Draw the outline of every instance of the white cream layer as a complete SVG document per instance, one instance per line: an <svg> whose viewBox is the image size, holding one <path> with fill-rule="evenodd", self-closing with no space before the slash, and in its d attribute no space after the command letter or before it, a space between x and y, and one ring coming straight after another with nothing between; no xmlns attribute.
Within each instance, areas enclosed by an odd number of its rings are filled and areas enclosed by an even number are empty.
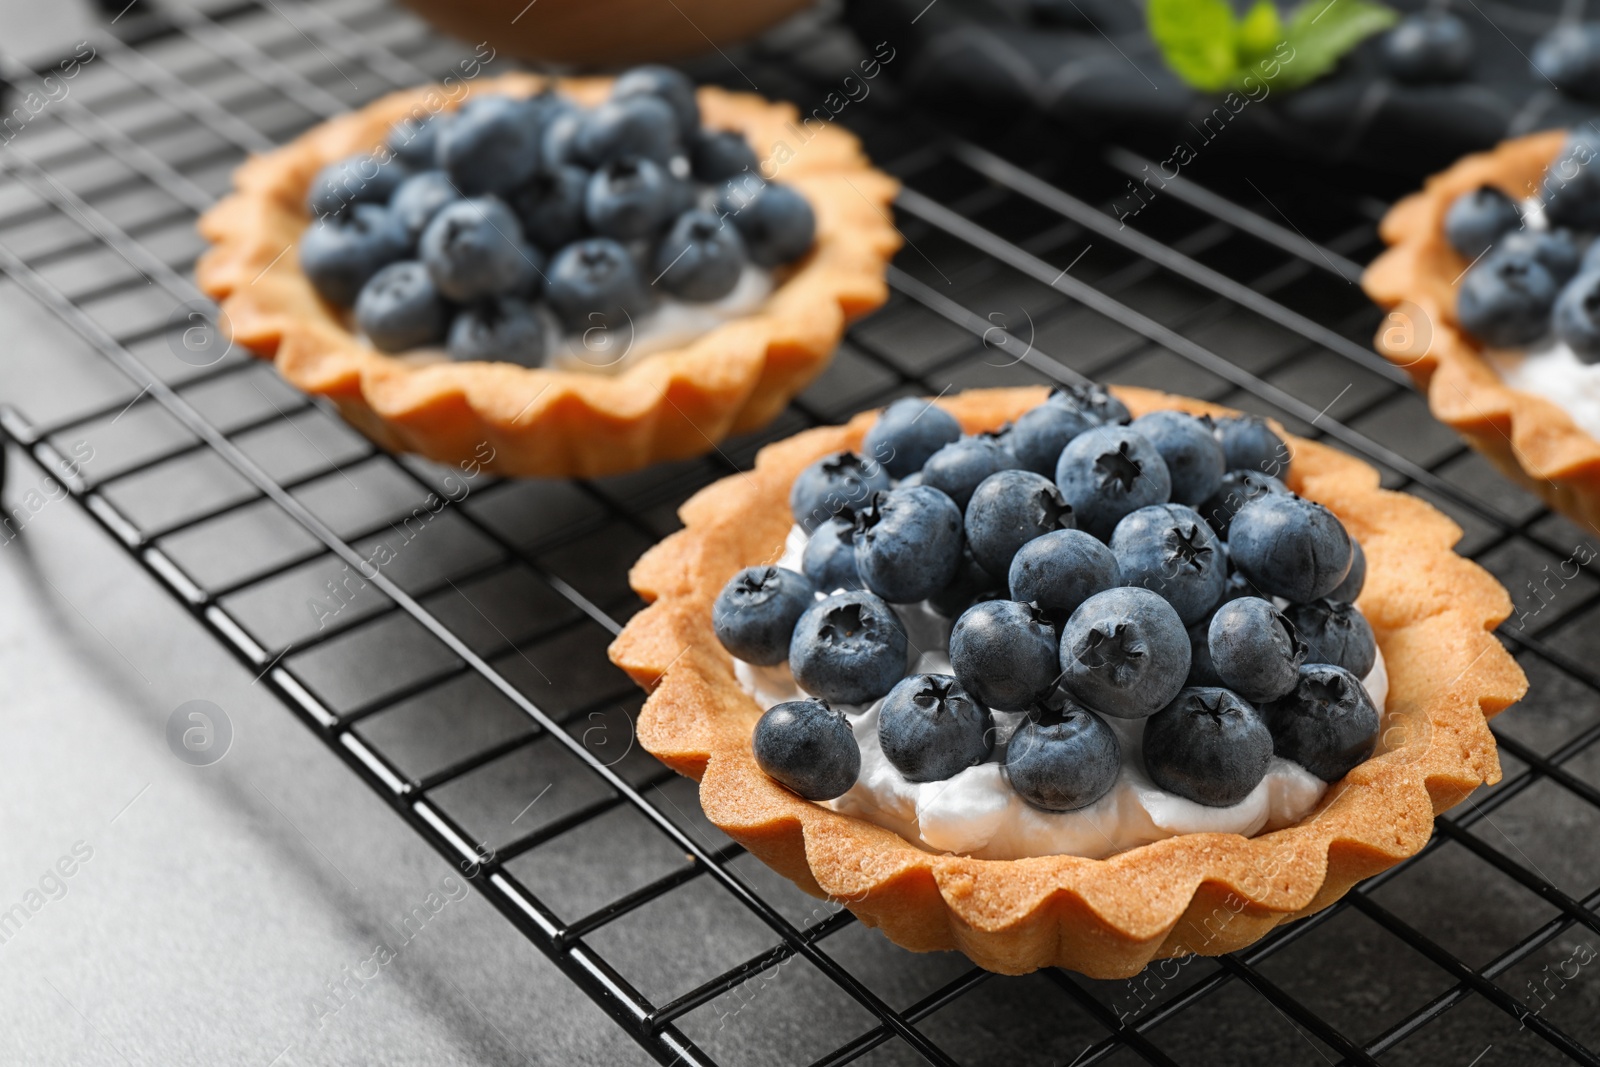
<svg viewBox="0 0 1600 1067"><path fill-rule="evenodd" d="M557 369L613 374L625 370L649 355L685 346L724 323L749 315L758 310L773 290L772 272L747 264L732 292L718 301L697 304L668 298L634 322L615 330L593 329L567 335L555 330L547 332L545 365Z"/></svg>
<svg viewBox="0 0 1600 1067"><path fill-rule="evenodd" d="M1549 400L1567 412L1578 427L1592 436L1600 437L1600 364L1587 364L1581 361L1567 343L1552 338L1525 352L1491 350L1487 353L1491 365L1508 386Z"/></svg>
<svg viewBox="0 0 1600 1067"><path fill-rule="evenodd" d="M1296 763L1274 756L1266 776L1245 800L1226 808L1209 807L1158 789L1145 772L1140 754L1144 722L1105 718L1118 735L1124 761L1113 788L1095 804L1075 812L1045 812L1031 807L1011 787L1004 772L1004 745L1024 713L994 712L1000 740L994 761L968 768L945 781L909 783L882 754L877 735L879 701L863 707L844 707L862 751L862 768L855 786L827 806L869 820L931 850L964 854L987 859L1010 859L1061 854L1100 858L1168 837L1192 832L1228 832L1247 836L1299 822L1323 796L1328 786ZM911 645L909 673L950 673L947 645L950 623L924 605L896 606ZM737 680L764 708L807 696L795 683L786 663L761 668L736 660ZM1381 650L1373 670L1362 682L1380 714L1384 711L1389 683ZM793 526L778 565L799 571L807 534Z"/></svg>

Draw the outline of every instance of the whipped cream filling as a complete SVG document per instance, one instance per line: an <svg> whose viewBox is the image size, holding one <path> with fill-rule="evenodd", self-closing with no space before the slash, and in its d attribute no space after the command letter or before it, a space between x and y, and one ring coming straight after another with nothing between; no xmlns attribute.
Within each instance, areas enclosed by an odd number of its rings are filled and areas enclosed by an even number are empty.
<svg viewBox="0 0 1600 1067"><path fill-rule="evenodd" d="M998 738L993 759L939 782L909 783L885 757L877 739L880 700L865 706L842 706L861 748L862 766L855 786L825 806L868 820L930 850L963 854L986 859L1014 859L1061 854L1100 858L1179 834L1201 832L1237 833L1246 836L1294 824L1311 811L1327 791L1327 784L1294 762L1274 756L1265 777L1243 801L1228 807L1209 807L1162 790L1146 775L1141 756L1144 721L1103 717L1117 734L1123 762L1114 786L1093 805L1071 812L1048 812L1034 808L1011 788L1004 771L1005 744L1026 713L993 712ZM950 621L923 604L892 606L904 625L910 647L908 673L952 673L947 651ZM764 707L808 697L795 682L786 662L764 668L735 660L737 681ZM1381 715L1385 708L1389 680L1381 649L1373 669L1362 683ZM796 525L790 531L778 565L799 571L808 536Z"/></svg>
<svg viewBox="0 0 1600 1067"><path fill-rule="evenodd" d="M1551 338L1524 352L1491 349L1485 352L1490 364L1509 387L1552 401L1567 413L1578 427L1592 436L1600 437L1600 364L1584 363L1567 343Z"/></svg>
<svg viewBox="0 0 1600 1067"><path fill-rule="evenodd" d="M562 334L551 315L552 331L547 331L545 365L555 369L617 374L653 354L687 345L726 322L752 314L759 309L773 290L772 272L747 264L733 290L720 300L699 304L666 298L635 321L614 330L592 329L572 334Z"/></svg>
<svg viewBox="0 0 1600 1067"><path fill-rule="evenodd" d="M1600 364L1584 363L1569 346L1552 335L1533 347L1523 351L1494 349L1485 351L1489 363L1508 386L1553 402L1567 412L1578 427L1593 436L1600 437ZM1523 223L1530 230L1541 232L1550 228L1538 197L1530 197L1521 202Z"/></svg>

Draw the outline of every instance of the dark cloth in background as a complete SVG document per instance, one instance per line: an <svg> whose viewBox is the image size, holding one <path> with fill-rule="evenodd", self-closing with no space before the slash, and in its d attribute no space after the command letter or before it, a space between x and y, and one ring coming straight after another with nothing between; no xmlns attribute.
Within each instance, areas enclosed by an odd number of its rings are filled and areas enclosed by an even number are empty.
<svg viewBox="0 0 1600 1067"><path fill-rule="evenodd" d="M1475 59L1469 79L1453 84L1414 86L1397 83L1384 72L1375 36L1350 53L1334 72L1294 92L1274 88L1225 117L1213 117L1222 95L1194 92L1168 69L1144 28L1143 6L1129 0L932 0L847 0L846 18L864 41L889 41L899 54L885 69L920 101L972 117L1027 108L1059 123L1075 135L1127 144L1164 159L1179 142L1206 153L1291 156L1417 177L1439 170L1463 154L1491 146L1506 137L1588 121L1600 113L1596 104L1567 98L1530 67L1534 42L1556 24L1560 0L1459 0L1449 8L1467 24L1475 37ZM1390 0L1402 12L1423 9L1419 0Z"/></svg>

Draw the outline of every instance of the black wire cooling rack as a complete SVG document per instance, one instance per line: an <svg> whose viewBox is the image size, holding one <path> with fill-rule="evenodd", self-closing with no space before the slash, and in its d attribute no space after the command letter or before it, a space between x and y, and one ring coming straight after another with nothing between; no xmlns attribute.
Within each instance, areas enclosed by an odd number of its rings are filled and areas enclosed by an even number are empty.
<svg viewBox="0 0 1600 1067"><path fill-rule="evenodd" d="M236 161L385 91L449 73L466 52L384 5L266 0L209 12L112 4L87 60L32 69L0 56L11 115L0 152L0 261L6 302L52 339L58 389L6 391L0 427L338 756L660 1063L1600 1063L1600 766L1594 539L1507 484L1428 416L1424 404L1366 344L1379 319L1355 285L1383 206L1334 189L1333 176L1216 155L1157 185L1133 152L1066 145L1049 129L1006 115L968 139L899 101L885 77L838 115L907 186L896 211L907 245L892 269L890 305L853 328L830 369L769 428L698 459L593 482L500 481L381 452L261 364L219 343L188 271L200 247L193 219L225 189ZM605 660L605 646L639 604L624 579L638 553L676 527L675 508L702 485L749 464L759 444L904 394L1081 378L1177 391L1263 412L1373 462L1389 485L1419 494L1454 516L1466 532L1461 548L1508 584L1518 611L1500 632L1533 680L1531 697L1495 722L1506 778L1445 816L1420 856L1364 883L1336 905L1228 958L1165 962L1124 983L1060 972L997 978L952 954L910 955L768 872L700 816L693 789L631 744L638 694ZM859 56L825 11L696 68L707 79L819 104ZM27 536L28 502L12 500L3 537ZM33 91L49 102L11 111Z"/></svg>

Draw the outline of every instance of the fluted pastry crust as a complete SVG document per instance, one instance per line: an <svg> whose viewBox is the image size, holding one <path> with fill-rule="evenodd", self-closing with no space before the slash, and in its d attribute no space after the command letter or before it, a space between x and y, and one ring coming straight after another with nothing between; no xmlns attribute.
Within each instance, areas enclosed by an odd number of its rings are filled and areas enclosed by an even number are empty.
<svg viewBox="0 0 1600 1067"><path fill-rule="evenodd" d="M328 122L273 152L250 158L235 173L235 191L200 218L200 231L213 245L196 264L197 284L221 304L236 341L273 360L284 377L306 392L332 399L347 419L383 447L454 463L494 454L488 468L507 475L594 476L707 452L722 438L766 424L828 363L848 320L880 306L886 298L885 265L901 243L889 211L898 183L870 166L854 135L814 120L803 128L793 106L707 86L697 91L706 127L742 131L775 176L805 196L817 218L816 242L804 259L781 270L777 287L756 313L720 325L684 347L650 355L618 375L528 368L507 364L444 362L421 366L377 352L350 332L340 312L318 298L297 262L298 239L310 220L303 201L314 174L328 162L379 146L393 123L418 108L456 107L467 95L458 89L453 101L439 85L398 92ZM480 83L471 92L529 95L547 84L581 102L596 103L609 92L610 79L547 79L515 73Z"/></svg>
<svg viewBox="0 0 1600 1067"><path fill-rule="evenodd" d="M1101 860L1062 856L996 861L925 851L886 829L801 799L762 774L751 755L750 732L763 709L741 688L711 626L711 604L729 577L742 567L778 559L789 527L788 489L801 468L828 452L858 446L876 413L864 413L845 426L814 429L763 449L753 470L707 486L680 509L686 527L647 552L631 571L631 584L651 605L632 619L611 647L611 658L650 693L637 725L643 746L676 770L700 781L700 800L709 820L807 892L836 899L905 948L924 951L958 949L989 970L1015 974L1057 965L1100 978L1133 975L1154 957L1231 952L1251 943L1279 924L1326 908L1357 882L1417 852L1431 835L1433 817L1501 774L1487 719L1522 697L1527 681L1491 632L1512 607L1506 592L1487 572L1451 551L1462 532L1450 519L1416 497L1382 490L1374 469L1336 450L1294 437L1290 488L1331 507L1365 548L1369 571L1359 605L1373 626L1390 672L1390 689L1378 754L1349 773L1299 825L1251 838L1214 832L1178 836ZM940 401L970 432L996 428L1042 400L1042 389L976 390ZM1220 407L1146 390L1115 389L1136 415L1159 407L1221 414Z"/></svg>
<svg viewBox="0 0 1600 1067"><path fill-rule="evenodd" d="M1469 264L1444 238L1444 215L1457 196L1486 184L1497 187L1517 201L1536 191L1567 135L1559 129L1507 141L1490 151L1465 157L1425 183L1424 189L1398 202L1383 219L1379 233L1390 247L1368 267L1361 282L1372 300L1396 313L1377 332L1376 349L1406 370L1427 396L1432 414L1458 432L1507 476L1576 521L1592 527L1600 521L1600 441L1576 425L1570 415L1553 401L1508 387L1485 357L1482 347L1461 329L1455 311L1457 284Z"/></svg>

